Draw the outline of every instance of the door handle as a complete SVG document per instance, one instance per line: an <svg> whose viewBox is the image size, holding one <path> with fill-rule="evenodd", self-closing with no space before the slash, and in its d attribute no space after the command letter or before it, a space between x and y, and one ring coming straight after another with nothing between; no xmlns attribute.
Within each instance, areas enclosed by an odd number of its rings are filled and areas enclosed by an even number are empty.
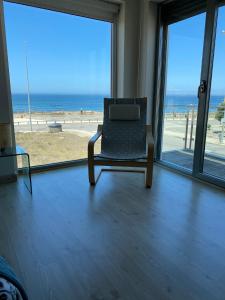
<svg viewBox="0 0 225 300"><path fill-rule="evenodd" d="M201 94L204 94L207 90L207 81L206 80L202 80L199 86L198 91L198 98L200 98Z"/></svg>

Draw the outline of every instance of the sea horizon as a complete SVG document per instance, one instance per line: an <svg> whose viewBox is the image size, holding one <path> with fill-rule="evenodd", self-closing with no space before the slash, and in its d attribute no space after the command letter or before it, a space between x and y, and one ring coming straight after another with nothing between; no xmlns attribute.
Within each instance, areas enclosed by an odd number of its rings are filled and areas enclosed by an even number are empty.
<svg viewBox="0 0 225 300"><path fill-rule="evenodd" d="M75 111L92 111L103 112L103 102L105 97L110 97L110 95L96 94L60 94L34 93L30 95L31 109L32 113L38 112ZM165 112L169 113L172 112L185 112L193 107L197 109L198 104L198 100L197 96L192 94L190 95L176 95L168 94L165 99ZM28 99L27 94L23 93L13 93L12 96L13 109L14 113L24 113L28 112ZM223 102L225 98L224 95L212 95L210 99L210 111L215 111L218 105Z"/></svg>

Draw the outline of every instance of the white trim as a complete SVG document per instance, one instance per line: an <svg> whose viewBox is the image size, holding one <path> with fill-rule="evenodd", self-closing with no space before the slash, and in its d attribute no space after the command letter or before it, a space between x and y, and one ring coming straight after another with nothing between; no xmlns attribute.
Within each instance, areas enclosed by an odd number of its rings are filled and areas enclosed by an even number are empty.
<svg viewBox="0 0 225 300"><path fill-rule="evenodd" d="M26 5L46 9L66 13L91 18L97 19L110 22L114 22L114 20L119 13L120 5L118 4L105 2L100 0L60 0L5 0L9 2Z"/></svg>

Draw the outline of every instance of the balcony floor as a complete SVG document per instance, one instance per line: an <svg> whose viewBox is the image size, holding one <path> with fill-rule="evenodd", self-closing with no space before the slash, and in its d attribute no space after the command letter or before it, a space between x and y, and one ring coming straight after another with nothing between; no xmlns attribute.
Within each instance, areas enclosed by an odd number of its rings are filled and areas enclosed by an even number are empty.
<svg viewBox="0 0 225 300"><path fill-rule="evenodd" d="M144 188L144 175L131 173L103 173L95 188L89 187L86 166L76 167L33 175L33 183L34 193L32 199L21 182L0 186L0 254L9 261L24 284L30 300L68 300L72 299L87 300L156 300L160 299L187 300L197 299L222 300L225 294L225 263L224 259L225 247L225 192L156 166L154 172L154 182L151 190Z"/></svg>
<svg viewBox="0 0 225 300"><path fill-rule="evenodd" d="M177 150L173 150L169 151L166 151L162 153L162 159L166 161L191 170L192 170L193 166L193 151ZM220 158L209 154L208 153L205 157L204 164L204 172L222 179L225 180L225 159Z"/></svg>

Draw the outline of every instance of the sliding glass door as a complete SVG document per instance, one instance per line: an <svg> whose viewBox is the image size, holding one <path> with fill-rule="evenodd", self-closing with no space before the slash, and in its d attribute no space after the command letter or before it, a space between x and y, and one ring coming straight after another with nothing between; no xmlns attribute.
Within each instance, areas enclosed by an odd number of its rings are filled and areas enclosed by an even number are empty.
<svg viewBox="0 0 225 300"><path fill-rule="evenodd" d="M225 6L221 6L225 1L195 1L191 4L184 0L187 5L183 8L181 3L176 13L174 6L166 10L166 21L163 27L162 67L161 72L159 113L160 117L159 127L158 150L157 156L163 163L178 169L191 173L193 176L216 184L225 187L225 72ZM167 15L170 11L171 17ZM183 20L181 14L184 14Z"/></svg>
<svg viewBox="0 0 225 300"><path fill-rule="evenodd" d="M190 18L186 19L168 26L168 56L167 61L166 90L164 102L163 132L162 141L162 160L192 170L193 164L193 157L195 141L196 122L198 106L198 100L196 91L198 88L201 72L201 66L204 37L205 14L201 14Z"/></svg>
<svg viewBox="0 0 225 300"><path fill-rule="evenodd" d="M209 106L207 126L206 143L205 147L204 160L204 167L203 171L207 174L225 180L225 6L219 8L215 45L215 51L213 64L213 68L211 89Z"/></svg>

